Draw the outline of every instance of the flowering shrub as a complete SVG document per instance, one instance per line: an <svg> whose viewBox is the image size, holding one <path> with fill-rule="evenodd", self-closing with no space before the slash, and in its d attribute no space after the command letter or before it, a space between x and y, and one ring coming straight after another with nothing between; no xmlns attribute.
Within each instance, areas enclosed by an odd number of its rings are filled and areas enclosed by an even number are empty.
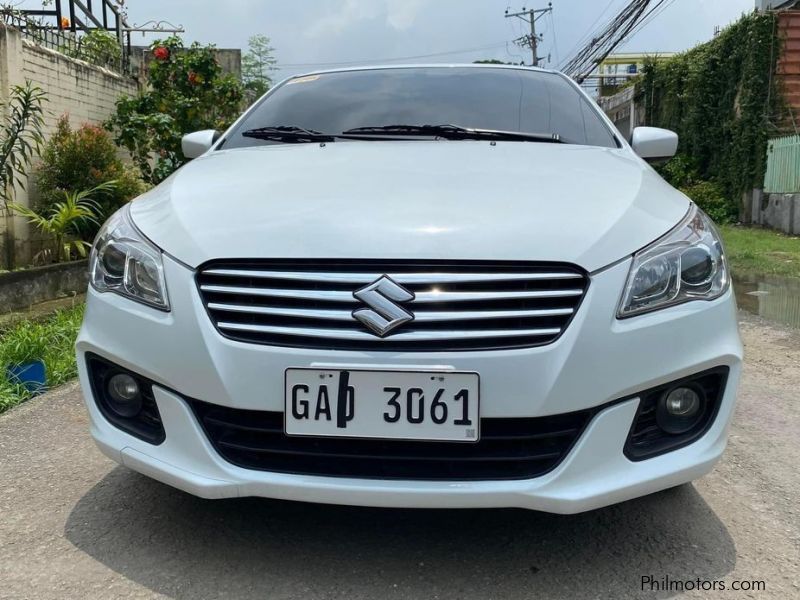
<svg viewBox="0 0 800 600"><path fill-rule="evenodd" d="M181 139L184 134L203 129L225 129L235 120L243 106L243 87L233 76L224 74L216 58L214 46L202 46L196 42L186 49L179 37L173 36L165 40L156 41L151 47L154 59L149 64L149 89L136 97L124 97L117 102L116 112L105 126L114 133L116 143L127 149L148 181L157 184L185 162L181 149Z"/></svg>
<svg viewBox="0 0 800 600"><path fill-rule="evenodd" d="M164 61L168 59L170 54L168 49L163 46L157 46L153 51L154 57L160 61Z"/></svg>
<svg viewBox="0 0 800 600"><path fill-rule="evenodd" d="M59 119L55 132L45 145L41 157L42 161L36 173L36 182L39 192L39 199L37 207L40 211L49 209L64 199L65 192L88 190L110 181L115 181L116 185L109 188L102 188L93 197L99 206L99 221L103 220L123 204L144 191L145 186L136 168L124 165L117 154L117 150L108 132L97 126L86 124L75 130L71 128L67 115ZM90 237L93 231L86 233Z"/></svg>

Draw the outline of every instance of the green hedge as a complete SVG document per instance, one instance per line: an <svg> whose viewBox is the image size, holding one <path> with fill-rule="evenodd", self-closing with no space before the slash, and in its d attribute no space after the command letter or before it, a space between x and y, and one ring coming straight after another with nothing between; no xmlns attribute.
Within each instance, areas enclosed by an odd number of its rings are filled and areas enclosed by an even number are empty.
<svg viewBox="0 0 800 600"><path fill-rule="evenodd" d="M777 131L770 119L781 111L782 100L774 74L781 47L775 15L752 13L725 29L713 40L665 61L648 61L643 70L638 99L646 112L648 124L675 130L681 138L679 153L696 168L699 179L715 182L724 192L730 213L738 213L741 194L749 189L762 186L766 167L767 139Z"/></svg>

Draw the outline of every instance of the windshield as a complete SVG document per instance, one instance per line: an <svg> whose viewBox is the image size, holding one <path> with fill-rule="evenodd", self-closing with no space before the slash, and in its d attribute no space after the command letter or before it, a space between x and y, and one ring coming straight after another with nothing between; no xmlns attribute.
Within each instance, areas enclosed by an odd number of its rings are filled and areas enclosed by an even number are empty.
<svg viewBox="0 0 800 600"><path fill-rule="evenodd" d="M327 134L336 134L363 127L411 126L447 124L459 127L557 136L566 143L611 147L618 147L615 138L595 110L567 80L558 74L525 70L458 67L420 67L335 72L294 78L273 91L231 133L222 145L226 148L282 143L276 139L261 139L244 133L263 128L295 128Z"/></svg>

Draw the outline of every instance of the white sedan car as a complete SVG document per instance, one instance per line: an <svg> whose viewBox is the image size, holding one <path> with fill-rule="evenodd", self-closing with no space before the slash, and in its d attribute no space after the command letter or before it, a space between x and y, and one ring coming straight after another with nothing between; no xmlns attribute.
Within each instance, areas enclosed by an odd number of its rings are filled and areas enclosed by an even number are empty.
<svg viewBox="0 0 800 600"><path fill-rule="evenodd" d="M590 510L688 482L708 472L724 451L743 358L730 276L719 235L705 213L661 179L647 163L674 155L678 137L667 131L640 127L628 143L576 84L558 72L517 67L439 65L363 68L296 76L275 87L225 132L201 131L185 137L183 150L192 161L106 222L93 247L86 316L76 349L93 438L106 455L137 472L205 498L257 496L315 502L392 507L517 507L562 513Z"/></svg>

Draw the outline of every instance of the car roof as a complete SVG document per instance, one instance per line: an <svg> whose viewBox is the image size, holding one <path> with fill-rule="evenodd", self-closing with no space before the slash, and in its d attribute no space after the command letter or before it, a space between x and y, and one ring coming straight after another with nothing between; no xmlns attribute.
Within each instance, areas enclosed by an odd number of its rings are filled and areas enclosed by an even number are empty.
<svg viewBox="0 0 800 600"><path fill-rule="evenodd" d="M373 70L385 70L419 68L439 68L443 69L454 68L493 69L521 70L555 74L560 74L559 71L537 67L531 67L520 65L490 64L483 63L432 63L428 64L418 64L366 65L311 71L289 77L289 79L334 73Z"/></svg>

